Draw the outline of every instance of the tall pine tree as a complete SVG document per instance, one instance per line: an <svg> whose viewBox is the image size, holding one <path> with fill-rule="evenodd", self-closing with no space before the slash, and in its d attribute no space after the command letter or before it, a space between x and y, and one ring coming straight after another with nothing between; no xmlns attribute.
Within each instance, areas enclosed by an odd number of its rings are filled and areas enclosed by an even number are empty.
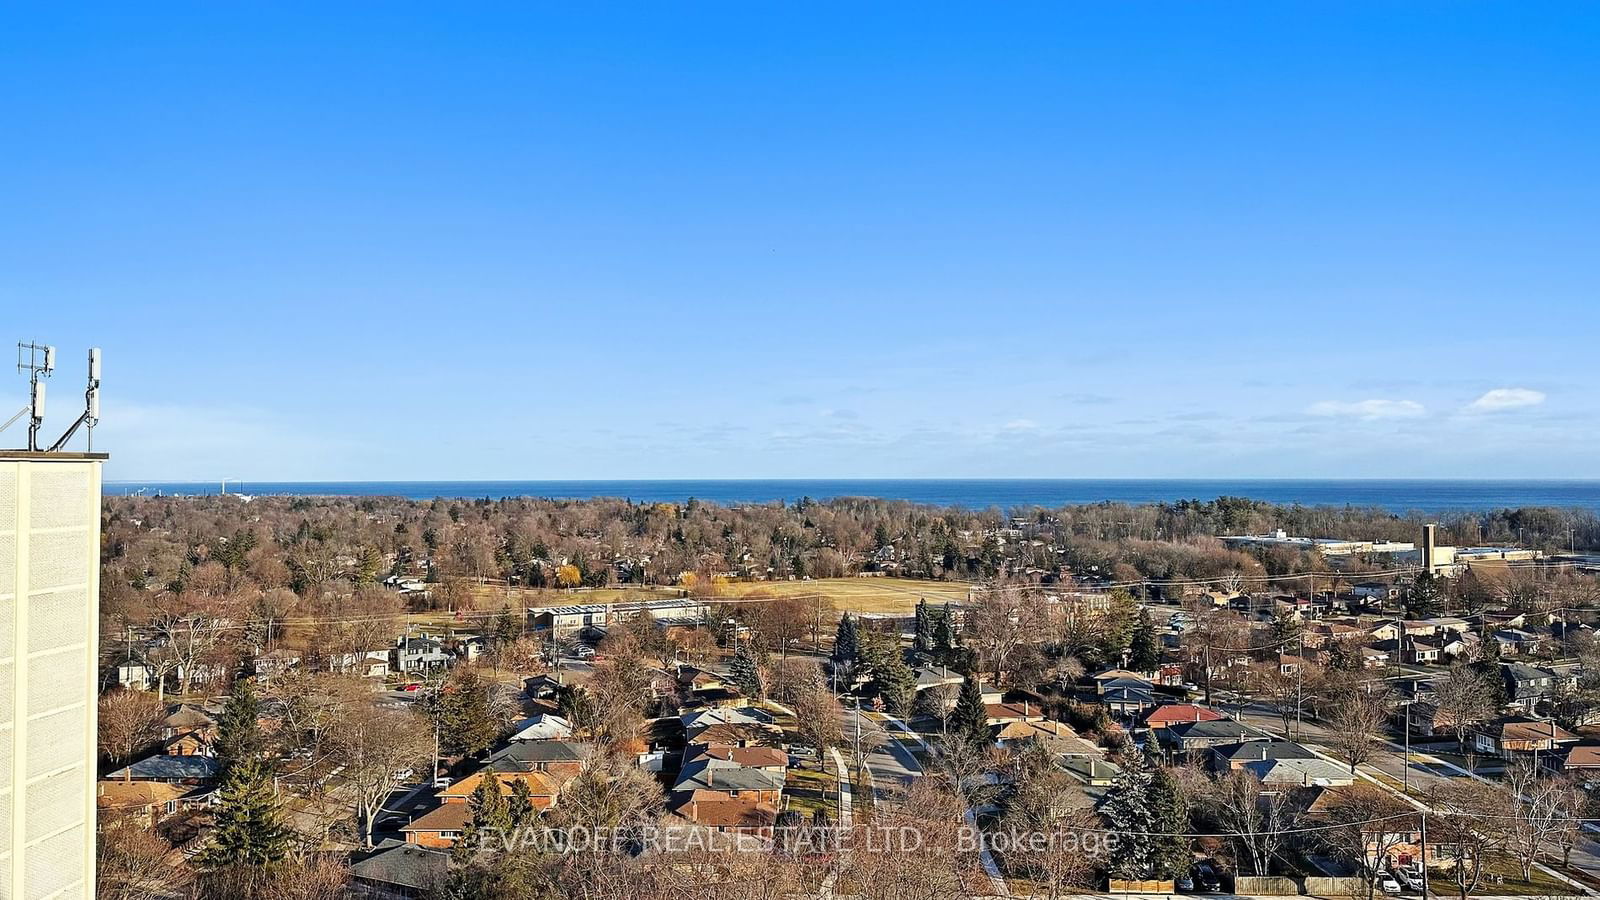
<svg viewBox="0 0 1600 900"><path fill-rule="evenodd" d="M1160 661L1154 630L1148 611L1141 610L1130 641L1129 650L1129 665L1135 672L1150 672L1155 670Z"/></svg>
<svg viewBox="0 0 1600 900"><path fill-rule="evenodd" d="M933 651L935 639L933 615L929 609L925 598L919 598L915 611L915 624L913 648L920 653L928 653Z"/></svg>
<svg viewBox="0 0 1600 900"><path fill-rule="evenodd" d="M835 639L832 658L836 665L848 668L858 664L860 656L859 636L855 621L847 611L840 619Z"/></svg>
<svg viewBox="0 0 1600 900"><path fill-rule="evenodd" d="M1151 856L1152 874L1159 879L1172 879L1187 872L1193 858L1188 838L1182 836L1188 832L1189 819L1187 799L1178 783L1166 769L1158 768L1153 771L1150 784L1149 803L1153 826L1150 830L1154 833Z"/></svg>
<svg viewBox="0 0 1600 900"><path fill-rule="evenodd" d="M259 756L252 755L234 761L227 769L219 790L219 804L209 846L202 853L198 862L207 869L240 866L265 866L282 860L288 852L290 833L282 823L275 796L271 771Z"/></svg>
<svg viewBox="0 0 1600 900"><path fill-rule="evenodd" d="M259 723L259 702L251 678L242 675L234 681L232 692L218 721L217 737L214 743L214 751L224 773L237 763L255 756L261 749L262 741Z"/></svg>
<svg viewBox="0 0 1600 900"><path fill-rule="evenodd" d="M977 679L969 676L963 683L949 721L951 732L977 746L989 745L991 737L989 731L987 711Z"/></svg>
<svg viewBox="0 0 1600 900"><path fill-rule="evenodd" d="M740 646L730 665L730 677L734 683L745 696L752 699L762 699L765 694L765 687L759 664L750 650L750 645L747 643Z"/></svg>
<svg viewBox="0 0 1600 900"><path fill-rule="evenodd" d="M1116 851L1110 860L1110 872L1113 878L1137 880L1150 878L1153 868L1154 842L1151 835L1154 830L1155 818L1150 802L1152 776L1140 754L1130 754L1126 759L1123 770L1116 776L1099 806L1099 810L1116 838Z"/></svg>
<svg viewBox="0 0 1600 900"><path fill-rule="evenodd" d="M895 641L881 655L874 666L873 679L889 713L898 716L910 716L916 693L916 675L906 662Z"/></svg>
<svg viewBox="0 0 1600 900"><path fill-rule="evenodd" d="M934 651L938 654L946 654L955 649L957 641L951 607L947 602L939 615L934 627Z"/></svg>

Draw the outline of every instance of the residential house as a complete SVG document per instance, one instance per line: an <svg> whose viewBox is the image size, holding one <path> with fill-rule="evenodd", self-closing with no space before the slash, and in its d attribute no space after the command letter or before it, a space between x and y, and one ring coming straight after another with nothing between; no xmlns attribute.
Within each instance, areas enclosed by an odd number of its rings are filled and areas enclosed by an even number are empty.
<svg viewBox="0 0 1600 900"><path fill-rule="evenodd" d="M1442 642L1431 637L1407 637L1404 641L1402 655L1402 659L1405 663L1424 665L1436 664L1441 661L1443 654Z"/></svg>
<svg viewBox="0 0 1600 900"><path fill-rule="evenodd" d="M383 679L389 674L390 653L386 648L355 652L342 652L330 654L328 658L329 670L343 674L351 674L366 678Z"/></svg>
<svg viewBox="0 0 1600 900"><path fill-rule="evenodd" d="M1584 739L1579 742L1559 747L1556 752L1546 755L1543 759L1550 767L1558 771L1577 773L1589 779L1600 777L1600 742L1593 739Z"/></svg>
<svg viewBox="0 0 1600 900"><path fill-rule="evenodd" d="M102 814L132 818L148 828L152 828L163 819L193 804L204 805L211 792L211 788L156 781L135 781L101 780L96 785L96 808Z"/></svg>
<svg viewBox="0 0 1600 900"><path fill-rule="evenodd" d="M1242 769L1246 764L1276 760L1302 760L1317 759L1316 754L1297 742L1275 738L1239 741L1209 748L1209 763L1212 771L1221 772Z"/></svg>
<svg viewBox="0 0 1600 900"><path fill-rule="evenodd" d="M354 895L365 900L416 900L432 896L448 882L450 855L443 851L389 839L380 844L375 852L351 863L350 872Z"/></svg>
<svg viewBox="0 0 1600 900"><path fill-rule="evenodd" d="M1191 703L1174 703L1156 707L1146 714L1142 724L1150 730L1165 728L1175 724L1186 722L1217 721L1225 718L1222 714L1211 708Z"/></svg>
<svg viewBox="0 0 1600 900"><path fill-rule="evenodd" d="M1035 742L1043 746L1054 758L1075 757L1104 757L1104 750L1094 743L1082 738L1069 726L1061 722L1029 720L1012 722L991 728L992 739L1000 748L1015 749L1030 742Z"/></svg>
<svg viewBox="0 0 1600 900"><path fill-rule="evenodd" d="M775 748L761 747L738 747L692 744L685 754L684 762L671 789L670 807L673 812L701 826L721 831L759 831L770 828L776 821L786 779L787 754Z"/></svg>
<svg viewBox="0 0 1600 900"><path fill-rule="evenodd" d="M1020 722L1041 722L1047 720L1042 705L1028 700L990 703L985 704L988 725L992 726Z"/></svg>
<svg viewBox="0 0 1600 900"><path fill-rule="evenodd" d="M1351 592L1352 596L1364 602L1374 602L1379 604L1397 601L1402 598L1402 590L1400 586L1395 584L1377 581L1365 581L1352 585Z"/></svg>
<svg viewBox="0 0 1600 900"><path fill-rule="evenodd" d="M513 742L530 741L563 740L571 737L573 732L571 724L564 718L551 714L537 714L521 722L509 740Z"/></svg>
<svg viewBox="0 0 1600 900"><path fill-rule="evenodd" d="M1500 673L1504 682L1507 705L1528 714L1534 713L1540 701L1551 698L1555 692L1557 684L1556 676L1550 670L1513 662L1500 664Z"/></svg>
<svg viewBox="0 0 1600 900"><path fill-rule="evenodd" d="M293 651L282 648L276 648L251 657L251 670L257 680L264 682L287 673L300 665L301 655Z"/></svg>
<svg viewBox="0 0 1600 900"><path fill-rule="evenodd" d="M199 786L214 783L220 774L221 764L215 757L199 755L173 755L159 754L135 762L108 774L105 780L114 781L142 781Z"/></svg>
<svg viewBox="0 0 1600 900"><path fill-rule="evenodd" d="M394 671L402 673L425 673L439 670L447 666L451 658L440 642L426 636L416 637L406 635L397 639L395 647L392 652L392 664Z"/></svg>
<svg viewBox="0 0 1600 900"><path fill-rule="evenodd" d="M1496 755L1510 759L1522 754L1554 751L1565 745L1576 743L1581 740L1580 736L1567 731L1552 721L1541 721L1520 716L1509 716L1474 725L1472 729L1472 738L1475 749L1480 753Z"/></svg>
<svg viewBox="0 0 1600 900"><path fill-rule="evenodd" d="M1546 645L1549 639L1547 635L1541 635L1519 628L1505 628L1494 631L1491 636L1498 646L1501 657L1526 656L1535 654Z"/></svg>
<svg viewBox="0 0 1600 900"><path fill-rule="evenodd" d="M1270 740L1271 735L1260 729L1229 719L1223 720L1175 723L1153 732L1162 748L1169 753L1201 760L1213 747L1252 740Z"/></svg>
<svg viewBox="0 0 1600 900"><path fill-rule="evenodd" d="M153 668L146 664L129 660L118 665L115 671L117 684L125 689L145 691L151 689L155 682L155 674Z"/></svg>
<svg viewBox="0 0 1600 900"><path fill-rule="evenodd" d="M1273 758L1244 762L1237 767L1257 776L1265 787L1283 789L1305 787L1327 787L1352 785L1356 777L1347 767L1319 758Z"/></svg>

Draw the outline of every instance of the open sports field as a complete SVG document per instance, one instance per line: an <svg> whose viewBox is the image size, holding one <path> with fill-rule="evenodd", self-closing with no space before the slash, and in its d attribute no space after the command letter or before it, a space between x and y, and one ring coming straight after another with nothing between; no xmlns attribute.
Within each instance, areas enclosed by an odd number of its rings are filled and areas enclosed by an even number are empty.
<svg viewBox="0 0 1600 900"><path fill-rule="evenodd" d="M925 598L932 604L966 600L968 586L964 583L878 577L847 577L804 581L742 582L723 585L719 593L732 597L754 595L777 596L824 597L838 612L893 614L911 614L920 598Z"/></svg>

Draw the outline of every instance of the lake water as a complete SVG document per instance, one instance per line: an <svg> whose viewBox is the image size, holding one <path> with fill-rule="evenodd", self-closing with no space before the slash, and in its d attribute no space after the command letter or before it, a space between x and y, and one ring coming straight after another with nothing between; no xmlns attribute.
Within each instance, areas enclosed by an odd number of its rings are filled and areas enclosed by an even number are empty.
<svg viewBox="0 0 1600 900"><path fill-rule="evenodd" d="M557 498L617 497L646 502L681 502L690 497L723 504L862 496L968 508L1071 505L1101 502L1142 503L1237 496L1284 504L1378 507L1395 512L1435 512L1545 506L1600 510L1600 480L1581 480L1099 479L786 479L782 480L614 480L258 482L229 483L229 491L250 494L376 496L395 496L413 499L531 496ZM149 482L106 482L105 493L216 494L221 489L217 483Z"/></svg>

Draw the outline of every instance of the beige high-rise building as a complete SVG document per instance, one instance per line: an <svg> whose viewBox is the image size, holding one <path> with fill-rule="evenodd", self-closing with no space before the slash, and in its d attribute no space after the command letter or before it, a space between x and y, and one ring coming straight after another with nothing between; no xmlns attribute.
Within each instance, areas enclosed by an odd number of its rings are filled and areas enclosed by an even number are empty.
<svg viewBox="0 0 1600 900"><path fill-rule="evenodd" d="M0 450L0 900L92 897L94 892L95 828L97 620L102 462L106 455Z"/></svg>

